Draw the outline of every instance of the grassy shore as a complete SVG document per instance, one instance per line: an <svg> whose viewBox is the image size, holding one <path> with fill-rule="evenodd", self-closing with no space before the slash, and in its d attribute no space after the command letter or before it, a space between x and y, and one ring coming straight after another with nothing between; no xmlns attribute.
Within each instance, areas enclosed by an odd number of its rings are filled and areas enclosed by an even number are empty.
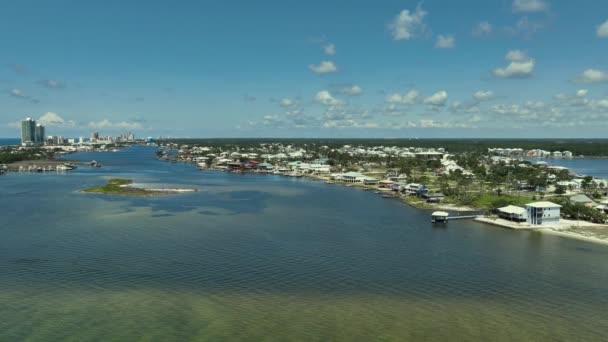
<svg viewBox="0 0 608 342"><path fill-rule="evenodd" d="M129 186L134 182L131 180L114 178L116 179L109 179L105 185L97 187L94 187L82 190L82 192L88 193L92 193L112 195L142 196L151 196L167 194L173 193L170 191L163 191L151 190L133 187Z"/></svg>

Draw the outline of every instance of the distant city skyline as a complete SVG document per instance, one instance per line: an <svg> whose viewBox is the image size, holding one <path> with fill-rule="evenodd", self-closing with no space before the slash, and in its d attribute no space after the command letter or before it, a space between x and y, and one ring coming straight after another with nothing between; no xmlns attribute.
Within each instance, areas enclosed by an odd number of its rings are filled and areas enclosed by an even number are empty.
<svg viewBox="0 0 608 342"><path fill-rule="evenodd" d="M203 137L349 137L423 138L452 137L603 138L608 128L608 2L585 0L577 2L550 0L383 1L375 2L360 0L345 2L297 1L233 2L183 1L178 6L168 1L127 2L114 0L90 3L61 0L0 3L0 41L4 51L0 59L0 137L20 137L23 118L30 117L58 135L78 137L101 131L110 136L132 130L140 136Z"/></svg>

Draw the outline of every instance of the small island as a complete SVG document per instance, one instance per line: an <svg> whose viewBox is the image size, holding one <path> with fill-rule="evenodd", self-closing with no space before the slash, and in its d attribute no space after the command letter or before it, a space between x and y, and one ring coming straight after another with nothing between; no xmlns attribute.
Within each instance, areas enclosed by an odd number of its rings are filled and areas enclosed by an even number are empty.
<svg viewBox="0 0 608 342"><path fill-rule="evenodd" d="M196 191L196 189L155 189L139 188L132 185L134 181L127 179L114 178L108 180L107 184L98 187L94 187L82 190L81 191L85 193L92 193L112 195L141 196L154 196Z"/></svg>

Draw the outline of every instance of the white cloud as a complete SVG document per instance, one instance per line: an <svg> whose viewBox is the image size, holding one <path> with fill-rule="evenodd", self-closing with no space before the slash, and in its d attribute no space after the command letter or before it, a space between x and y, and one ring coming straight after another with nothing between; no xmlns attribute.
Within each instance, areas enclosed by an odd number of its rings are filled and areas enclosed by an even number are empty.
<svg viewBox="0 0 608 342"><path fill-rule="evenodd" d="M578 76L577 81L583 83L593 83L604 82L608 81L608 72L600 70L594 69L588 69L584 71Z"/></svg>
<svg viewBox="0 0 608 342"><path fill-rule="evenodd" d="M334 44L333 43L329 43L323 46L323 48L324 52L328 55L335 55L336 53L336 49Z"/></svg>
<svg viewBox="0 0 608 342"><path fill-rule="evenodd" d="M21 90L16 88L14 88L9 91L9 94L14 97L25 98L29 97Z"/></svg>
<svg viewBox="0 0 608 342"><path fill-rule="evenodd" d="M424 103L427 104L435 106L441 106L445 105L446 101L447 101L448 95L446 91L439 91L424 99Z"/></svg>
<svg viewBox="0 0 608 342"><path fill-rule="evenodd" d="M414 38L419 33L425 31L424 18L427 13L418 5L413 13L406 9L402 10L398 16L390 23L389 27L394 40L408 40Z"/></svg>
<svg viewBox="0 0 608 342"><path fill-rule="evenodd" d="M97 122L89 122L88 127L94 129L130 129L128 130L142 129L141 123L137 122L128 122L124 121L120 122L114 122L107 120L109 119L105 119Z"/></svg>
<svg viewBox="0 0 608 342"><path fill-rule="evenodd" d="M608 99L600 99L602 100L597 100L592 102L591 106L595 108L608 109Z"/></svg>
<svg viewBox="0 0 608 342"><path fill-rule="evenodd" d="M40 123L44 125L51 126L61 126L65 124L65 120L62 117L55 113L51 112L48 112L43 115L37 120Z"/></svg>
<svg viewBox="0 0 608 342"><path fill-rule="evenodd" d="M478 102L490 100L494 98L495 98L495 96L494 92L490 91L485 91L481 90L474 93L473 96Z"/></svg>
<svg viewBox="0 0 608 342"><path fill-rule="evenodd" d="M451 35L438 35L437 40L435 46L437 48L445 48L443 49L453 48L455 45L455 38Z"/></svg>
<svg viewBox="0 0 608 342"><path fill-rule="evenodd" d="M385 97L385 102L392 103L407 104L412 105L410 104L415 104L418 98L419 94L416 90L411 90L406 93L402 95L398 93L390 94Z"/></svg>
<svg viewBox="0 0 608 342"><path fill-rule="evenodd" d="M280 106L285 107L289 107L293 106L297 103L296 100L288 98L284 98L279 101Z"/></svg>
<svg viewBox="0 0 608 342"><path fill-rule="evenodd" d="M478 36L489 35L491 34L493 30L493 26L487 21L483 21L473 28L473 34Z"/></svg>
<svg viewBox="0 0 608 342"><path fill-rule="evenodd" d="M586 97L588 93L588 90L586 89L581 89L577 91L576 94L577 97Z"/></svg>
<svg viewBox="0 0 608 342"><path fill-rule="evenodd" d="M340 89L340 93L351 96L353 96L362 94L363 90L360 86L356 85L353 85L353 86Z"/></svg>
<svg viewBox="0 0 608 342"><path fill-rule="evenodd" d="M330 92L326 90L324 90L318 92L315 97L315 100L320 103L327 106L333 106L341 104L341 101L340 101L332 96Z"/></svg>
<svg viewBox="0 0 608 342"><path fill-rule="evenodd" d="M596 33L598 37L603 38L608 38L608 20L605 21L597 27Z"/></svg>
<svg viewBox="0 0 608 342"><path fill-rule="evenodd" d="M494 74L498 77L507 78L520 78L527 77L531 75L534 69L535 65L535 60L527 55L524 51L518 50L512 50L507 53L505 58L509 63L506 67L502 68L498 68L494 70Z"/></svg>
<svg viewBox="0 0 608 342"><path fill-rule="evenodd" d="M323 61L318 65L312 65L314 64L309 65L309 69L318 74L322 74L336 72L337 68L333 61Z"/></svg>
<svg viewBox="0 0 608 342"><path fill-rule="evenodd" d="M63 82L55 80L49 80L42 80L38 83L45 87L51 89L60 89L65 88L65 84Z"/></svg>
<svg viewBox="0 0 608 342"><path fill-rule="evenodd" d="M512 5L515 12L539 12L546 11L549 7L548 3L543 0L514 0Z"/></svg>

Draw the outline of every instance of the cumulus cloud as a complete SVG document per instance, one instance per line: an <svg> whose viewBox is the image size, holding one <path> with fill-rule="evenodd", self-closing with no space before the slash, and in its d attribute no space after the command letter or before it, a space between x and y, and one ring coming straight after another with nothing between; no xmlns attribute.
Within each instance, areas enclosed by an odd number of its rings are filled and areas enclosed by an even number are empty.
<svg viewBox="0 0 608 342"><path fill-rule="evenodd" d="M88 127L92 129L125 129L129 130L142 129L142 124L139 122L129 122L125 121L117 122L113 122L107 119L103 119L103 120L95 122L89 122Z"/></svg>
<svg viewBox="0 0 608 342"><path fill-rule="evenodd" d="M341 93L346 95L353 96L362 94L363 90L360 86L356 85L351 85L353 86L341 88L339 91Z"/></svg>
<svg viewBox="0 0 608 342"><path fill-rule="evenodd" d="M321 90L323 91L320 91L316 94L315 99L318 103L328 106L335 106L341 104L341 101L332 96L330 92L326 90Z"/></svg>
<svg viewBox="0 0 608 342"><path fill-rule="evenodd" d="M328 55L332 55L332 56L336 54L336 49L334 44L332 43L328 43L323 46L324 53Z"/></svg>
<svg viewBox="0 0 608 342"><path fill-rule="evenodd" d="M506 78L520 78L529 77L532 73L534 69L535 65L535 60L529 57L526 52L519 50L512 50L507 53L505 58L509 63L506 67L494 69L494 73L497 77Z"/></svg>
<svg viewBox="0 0 608 342"><path fill-rule="evenodd" d="M284 98L279 101L279 105L282 107L291 107L296 105L297 103L297 101L293 99L289 98Z"/></svg>
<svg viewBox="0 0 608 342"><path fill-rule="evenodd" d="M48 126L63 126L66 122L62 117L55 113L51 112L47 112L38 119L37 121L42 124Z"/></svg>
<svg viewBox="0 0 608 342"><path fill-rule="evenodd" d="M577 97L586 97L588 93L588 90L586 89L581 89L577 91L576 94Z"/></svg>
<svg viewBox="0 0 608 342"><path fill-rule="evenodd" d="M452 48L455 46L455 38L451 35L438 35L435 46L437 48L447 49Z"/></svg>
<svg viewBox="0 0 608 342"><path fill-rule="evenodd" d="M543 0L514 0L512 5L514 12L542 12L548 10L549 6L547 2Z"/></svg>
<svg viewBox="0 0 608 342"><path fill-rule="evenodd" d="M475 26L472 31L473 35L479 36L490 35L493 31L493 26L487 21L482 21Z"/></svg>
<svg viewBox="0 0 608 342"><path fill-rule="evenodd" d="M394 40L408 40L416 37L417 35L425 30L424 18L427 14L419 4L413 12L407 9L402 10L398 16L388 25Z"/></svg>
<svg viewBox="0 0 608 342"><path fill-rule="evenodd" d="M56 80L52 80L48 79L49 80L43 80L39 81L39 84L47 88L52 89L61 89L65 88L65 84L62 82Z"/></svg>
<svg viewBox="0 0 608 342"><path fill-rule="evenodd" d="M9 95L13 97L22 98L28 98L28 97L22 90L15 88L9 90Z"/></svg>
<svg viewBox="0 0 608 342"><path fill-rule="evenodd" d="M605 21L597 27L596 32L597 36L601 38L608 38L608 20Z"/></svg>
<svg viewBox="0 0 608 342"><path fill-rule="evenodd" d="M442 90L437 92L430 96L424 99L424 104L426 104L436 106L444 106L448 98L448 96L447 92Z"/></svg>
<svg viewBox="0 0 608 342"><path fill-rule="evenodd" d="M583 83L595 83L604 82L608 81L608 72L600 70L594 69L588 69L584 71L577 77L577 81Z"/></svg>
<svg viewBox="0 0 608 342"><path fill-rule="evenodd" d="M385 102L396 104L409 104L407 105L415 104L418 98L419 94L416 90L411 90L406 93L402 95L403 94L396 93L390 94L385 97Z"/></svg>
<svg viewBox="0 0 608 342"><path fill-rule="evenodd" d="M490 100L494 98L495 98L495 96L494 92L490 91L487 91L482 90L475 92L473 95L474 99L478 101L478 102Z"/></svg>
<svg viewBox="0 0 608 342"><path fill-rule="evenodd" d="M315 65L313 64L309 65L309 69L314 72L318 74L332 73L337 71L337 67L334 62L330 61L321 61L319 65Z"/></svg>

